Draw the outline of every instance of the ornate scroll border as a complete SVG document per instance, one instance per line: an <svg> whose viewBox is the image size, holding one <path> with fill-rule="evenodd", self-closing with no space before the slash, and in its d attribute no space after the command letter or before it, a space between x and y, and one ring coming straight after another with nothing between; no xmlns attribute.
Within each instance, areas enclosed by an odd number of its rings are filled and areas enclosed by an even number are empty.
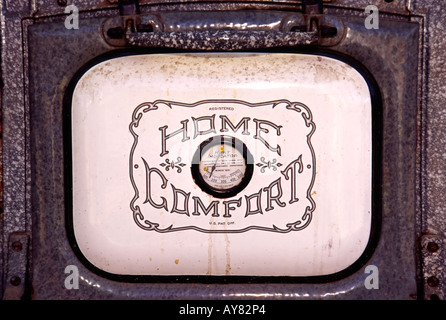
<svg viewBox="0 0 446 320"><path fill-rule="evenodd" d="M316 208L316 204L311 195L312 189L314 185L316 172L316 162L315 153L311 142L311 138L316 129L310 109L305 104L298 102L291 102L287 100L277 100L258 103L250 103L242 100L230 99L209 99L191 103L186 103L164 100L157 100L153 102L146 102L142 103L136 107L132 115L132 120L128 128L134 139L129 158L129 175L135 193L133 198L130 203L130 208L132 212L135 223L144 230L165 233L188 230L193 230L205 233L241 233L253 230L257 230L284 233L301 230L307 227L310 223L312 219L313 213ZM160 105L165 105L172 110L172 105L191 108L207 103L216 103L223 104L227 103L240 104L253 108L268 105L272 105L273 108L280 104L286 104L286 109L300 113L305 123L306 127L312 127L307 137L307 141L312 157L312 179L308 188L306 196L310 203L306 208L304 213L300 219L294 222L286 224L287 228L283 229L273 225L272 227L250 226L242 229L234 230L210 230L194 226L176 227L170 226L163 229L159 229L159 224L146 220L139 206L135 204L139 197L139 191L134 180L133 173L133 155L137 145L139 136L135 133L134 128L137 128L142 117L146 113L158 109Z"/></svg>

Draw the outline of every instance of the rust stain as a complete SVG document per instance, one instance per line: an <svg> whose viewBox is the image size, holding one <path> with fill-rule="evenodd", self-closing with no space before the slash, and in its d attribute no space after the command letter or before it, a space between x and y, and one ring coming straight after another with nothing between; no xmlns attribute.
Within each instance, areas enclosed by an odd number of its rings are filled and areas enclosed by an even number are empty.
<svg viewBox="0 0 446 320"><path fill-rule="evenodd" d="M230 242L228 233L226 233L224 234L226 246L226 262L225 275L230 275L231 273L231 267L230 250Z"/></svg>
<svg viewBox="0 0 446 320"><path fill-rule="evenodd" d="M212 234L209 234L208 239L208 266L207 275L211 275L212 273ZM211 220L212 222L212 219Z"/></svg>

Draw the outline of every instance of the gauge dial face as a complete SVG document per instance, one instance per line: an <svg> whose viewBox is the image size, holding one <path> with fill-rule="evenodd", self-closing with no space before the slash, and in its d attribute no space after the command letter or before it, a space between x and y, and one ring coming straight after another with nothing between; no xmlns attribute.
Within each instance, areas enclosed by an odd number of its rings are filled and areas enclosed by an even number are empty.
<svg viewBox="0 0 446 320"><path fill-rule="evenodd" d="M199 167L200 173L205 181L213 188L219 190L225 190L230 189L240 184L243 179L246 167L242 152L236 148L230 145L218 145L218 144L207 149L202 155Z"/></svg>
<svg viewBox="0 0 446 320"><path fill-rule="evenodd" d="M202 142L195 155L192 167L192 174L196 183L200 186L202 190L214 196L222 198L231 196L242 190L248 184L252 174L252 158L245 144L233 137L223 136L217 136Z"/></svg>

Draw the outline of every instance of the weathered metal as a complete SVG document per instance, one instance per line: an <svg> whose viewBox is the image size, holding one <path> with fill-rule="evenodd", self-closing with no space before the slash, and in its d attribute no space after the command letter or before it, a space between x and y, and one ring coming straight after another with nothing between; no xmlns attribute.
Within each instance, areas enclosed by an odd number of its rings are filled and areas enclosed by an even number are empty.
<svg viewBox="0 0 446 320"><path fill-rule="evenodd" d="M65 28L65 3L58 1L24 1L5 1L2 6L2 114L3 213L1 217L0 262L0 290L5 298L20 298L24 292L27 298L44 299L235 299L256 297L285 299L444 299L445 284L444 255L443 245L446 232L444 214L445 142L444 87L446 38L444 28L446 17L440 1L356 1L344 0L324 2L324 14L340 32L326 42L308 47L280 43L273 39L270 46L288 52L333 52L357 60L377 82L382 100L381 158L374 159L382 164L380 203L381 220L372 232L379 235L370 245L367 255L346 273L336 275L329 281L321 279L242 277L202 277L180 278L148 277L130 282L120 278L110 279L91 271L87 262L78 260L67 236L66 197L70 197L70 190L65 189L65 168L68 162L64 147L68 140L64 127L64 102L66 89L81 69L95 61L113 56L113 52L166 52L167 49L132 48L126 44L105 40L103 26L114 19L121 19L116 1L83 1L80 5L80 29L71 31ZM185 20L181 13L187 10L197 12L190 28L201 24L200 11L215 11L208 17L221 18L218 12L246 9L273 10L277 27L289 14L299 14L302 3L298 1L248 1L241 3L186 1L140 1L140 13L167 17L181 26ZM64 288L65 268L69 265L78 266L80 277L80 290ZM379 29L366 29L364 9L369 4L376 5L380 12ZM14 251L11 241L16 235L29 235L29 253L25 272L23 267L26 250ZM379 267L379 289L367 289L364 284L368 264ZM176 47L172 49L227 50L224 44L216 42L210 47L203 41L198 47ZM262 21L254 17L243 16L250 25L261 25ZM189 38L193 31L182 28L176 36ZM13 272L19 263L22 267L18 276ZM247 45L239 42L236 50L243 50ZM21 289L19 293L10 294L12 287ZM170 33L164 33L157 40L163 46L162 39ZM28 249L27 240L20 242ZM257 44L250 48L263 49Z"/></svg>

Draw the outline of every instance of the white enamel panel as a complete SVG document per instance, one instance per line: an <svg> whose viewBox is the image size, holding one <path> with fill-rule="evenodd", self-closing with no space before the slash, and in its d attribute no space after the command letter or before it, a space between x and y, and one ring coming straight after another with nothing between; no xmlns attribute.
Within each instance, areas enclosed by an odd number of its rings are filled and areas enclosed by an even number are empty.
<svg viewBox="0 0 446 320"><path fill-rule="evenodd" d="M74 237L84 257L99 269L110 273L124 275L215 275L302 276L325 275L341 271L356 261L362 254L369 240L372 216L371 209L372 172L371 99L367 83L355 69L343 62L323 56L292 54L205 53L201 54L161 54L126 56L99 63L87 71L78 82L73 93L72 106L73 215ZM194 154L204 139L220 135L232 136L243 142L252 154L253 174L247 186L237 194L228 198L216 198L202 190L192 178L191 165Z"/></svg>

